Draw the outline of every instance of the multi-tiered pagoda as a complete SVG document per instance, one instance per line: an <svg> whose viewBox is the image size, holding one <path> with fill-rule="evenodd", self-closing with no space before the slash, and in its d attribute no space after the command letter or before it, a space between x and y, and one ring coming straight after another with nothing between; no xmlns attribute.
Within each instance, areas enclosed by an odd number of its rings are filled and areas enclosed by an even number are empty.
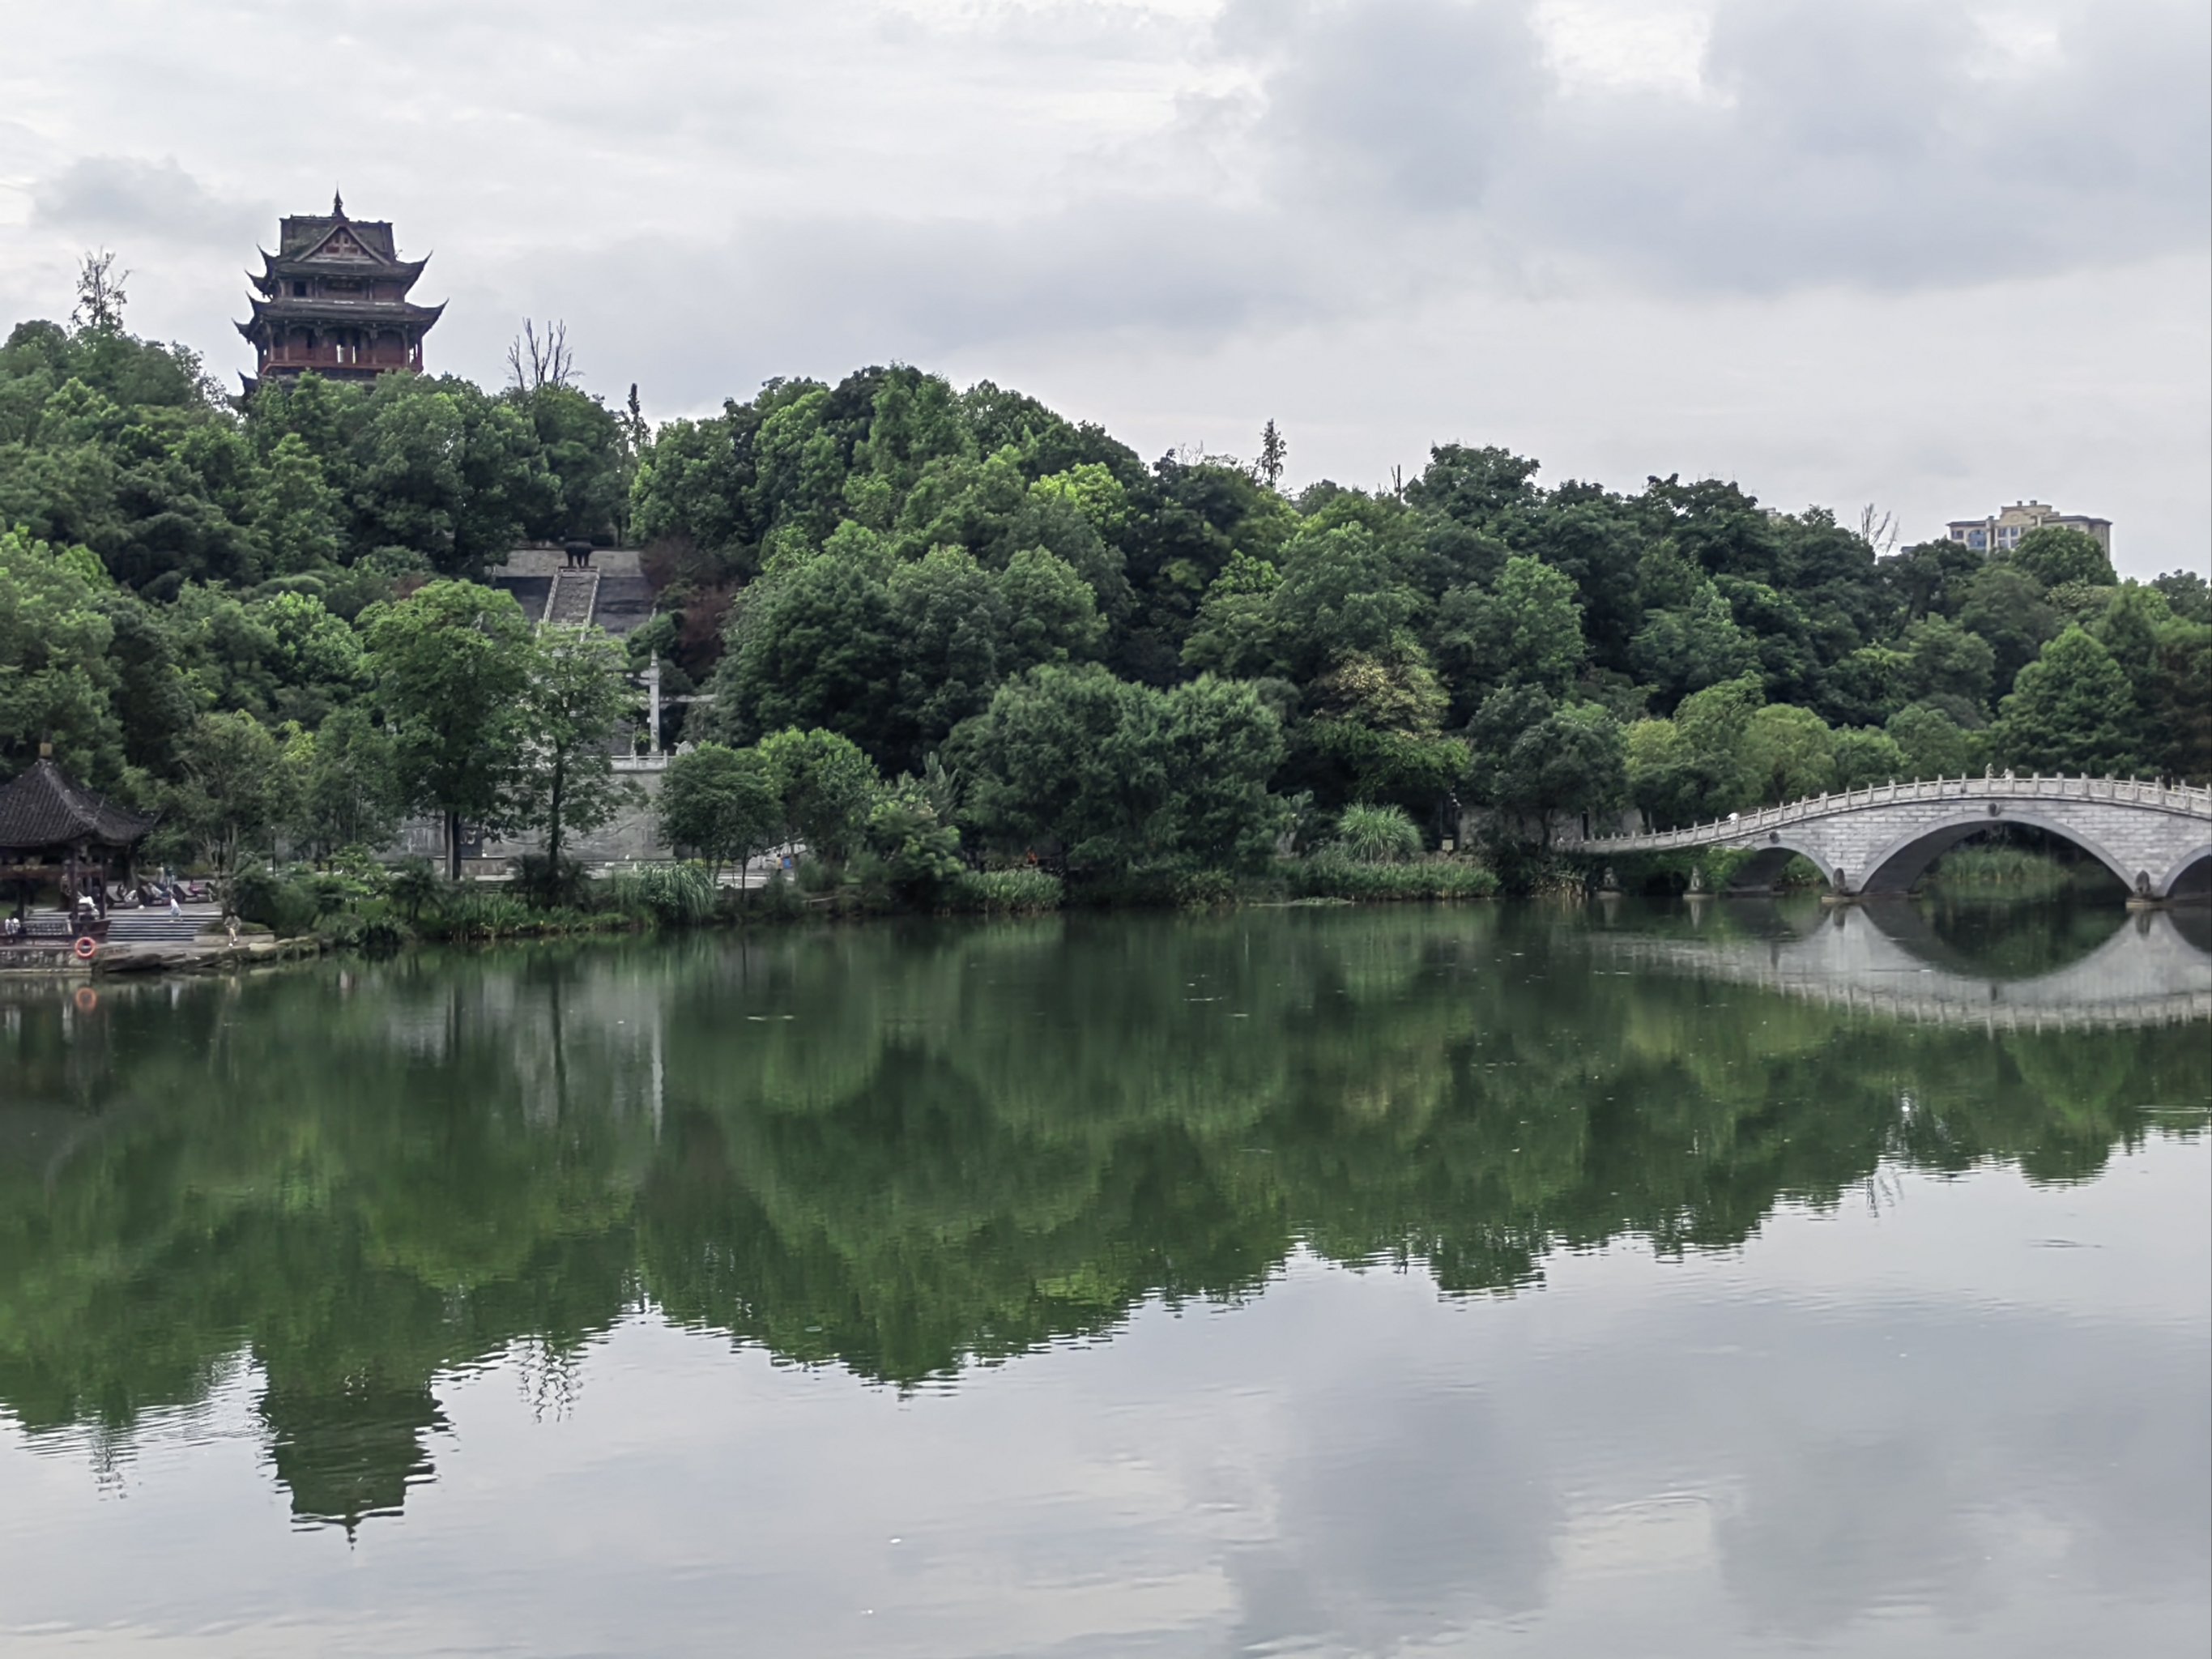
<svg viewBox="0 0 2212 1659"><path fill-rule="evenodd" d="M351 220L337 197L329 215L285 216L280 222L280 248L274 256L263 250L264 271L249 278L263 296L252 301L253 317L236 326L258 350L258 374L244 377L249 397L264 377L291 379L309 369L330 379L362 381L391 371L422 369L422 337L438 319L444 307L416 305L405 298L428 262L398 258L391 222Z"/></svg>

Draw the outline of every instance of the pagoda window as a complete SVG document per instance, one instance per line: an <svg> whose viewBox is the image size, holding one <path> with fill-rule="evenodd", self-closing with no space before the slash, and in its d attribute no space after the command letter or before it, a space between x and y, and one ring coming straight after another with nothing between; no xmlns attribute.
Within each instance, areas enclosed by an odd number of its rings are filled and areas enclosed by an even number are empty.
<svg viewBox="0 0 2212 1659"><path fill-rule="evenodd" d="M295 297L305 297L307 293L307 283L304 280L295 280L292 284L292 291Z"/></svg>

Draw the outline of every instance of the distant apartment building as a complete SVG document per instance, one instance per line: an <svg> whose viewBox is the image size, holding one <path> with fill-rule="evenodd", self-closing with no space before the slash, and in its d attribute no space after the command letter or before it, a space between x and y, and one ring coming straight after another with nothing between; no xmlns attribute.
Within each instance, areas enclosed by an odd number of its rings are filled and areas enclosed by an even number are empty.
<svg viewBox="0 0 2212 1659"><path fill-rule="evenodd" d="M1949 539L1981 552L2003 552L2012 550L2028 531L2048 526L2077 529L2093 536L2109 556L2111 550L2112 520L2087 515L2061 514L2047 504L2032 501L2007 506L1997 514L1984 519L1954 520L1947 525Z"/></svg>

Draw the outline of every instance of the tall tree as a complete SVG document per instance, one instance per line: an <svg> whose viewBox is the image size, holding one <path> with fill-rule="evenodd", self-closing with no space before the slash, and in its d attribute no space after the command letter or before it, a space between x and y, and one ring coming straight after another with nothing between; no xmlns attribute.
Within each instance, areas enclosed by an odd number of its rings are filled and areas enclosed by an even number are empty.
<svg viewBox="0 0 2212 1659"><path fill-rule="evenodd" d="M71 320L76 327L95 335L119 335L122 331L125 306L128 301L125 285L131 272L115 270L115 252L104 249L96 253L87 252L82 259L76 288L77 297Z"/></svg>
<svg viewBox="0 0 2212 1659"><path fill-rule="evenodd" d="M294 833L319 859L349 846L379 848L388 842L398 827L401 801L392 739L371 723L365 710L356 706L339 708L328 716L313 735L294 817Z"/></svg>
<svg viewBox="0 0 2212 1659"><path fill-rule="evenodd" d="M507 817L541 835L550 869L558 872L568 836L597 830L610 821L633 793L612 770L612 738L633 700L623 676L627 660L619 644L599 629L558 627L544 629L532 642L521 708L524 734L515 763Z"/></svg>
<svg viewBox="0 0 2212 1659"><path fill-rule="evenodd" d="M172 816L189 832L221 881L234 876L241 851L260 845L290 811L289 777L274 736L248 714L201 714L186 734L179 750L184 781L171 794Z"/></svg>
<svg viewBox="0 0 2212 1659"><path fill-rule="evenodd" d="M2142 763L2142 734L2136 706L2126 672L2101 643L2084 629L2072 626L2045 647L2036 660L2021 671L2013 691L2002 702L1992 736L1998 755L2012 768L2033 772L2128 775Z"/></svg>
<svg viewBox="0 0 2212 1659"><path fill-rule="evenodd" d="M782 805L787 833L800 841L817 857L845 859L857 848L881 781L875 768L861 748L836 733L819 729L793 729L770 734L757 747Z"/></svg>
<svg viewBox="0 0 2212 1659"><path fill-rule="evenodd" d="M84 548L57 549L15 531L0 530L0 768L10 772L38 757L40 744L52 743L64 765L106 788L118 781L125 738L112 707L120 678L109 650L117 631L102 605L113 589L98 559Z"/></svg>
<svg viewBox="0 0 2212 1659"><path fill-rule="evenodd" d="M1270 489L1279 489L1286 465L1288 446L1275 421L1271 417L1266 422L1261 438L1259 453L1255 465L1258 475Z"/></svg>
<svg viewBox="0 0 2212 1659"><path fill-rule="evenodd" d="M446 580L431 583L400 602L374 607L362 618L380 702L395 740L397 766L404 794L410 805L435 811L442 820L448 878L458 878L464 825L500 828L528 735L524 709L537 654L530 625L513 597L465 581Z"/></svg>
<svg viewBox="0 0 2212 1659"><path fill-rule="evenodd" d="M2118 580L2107 552L2093 535L2069 526L2044 526L2027 532L2012 551L2008 561L2048 588L2070 583L2084 583L2093 586L2112 586Z"/></svg>

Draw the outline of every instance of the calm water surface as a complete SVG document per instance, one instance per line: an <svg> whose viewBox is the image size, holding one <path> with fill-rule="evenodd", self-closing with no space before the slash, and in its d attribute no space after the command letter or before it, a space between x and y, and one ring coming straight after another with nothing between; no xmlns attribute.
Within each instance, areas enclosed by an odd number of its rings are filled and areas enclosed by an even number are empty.
<svg viewBox="0 0 2212 1659"><path fill-rule="evenodd" d="M1681 908L1308 911L810 933L334 965L246 982L105 989L89 1009L49 986L0 988L0 1650L10 1654L1577 1655L2203 1655L2212 1640L2212 969L2203 919L2060 911L1777 909L1726 903Z"/></svg>

